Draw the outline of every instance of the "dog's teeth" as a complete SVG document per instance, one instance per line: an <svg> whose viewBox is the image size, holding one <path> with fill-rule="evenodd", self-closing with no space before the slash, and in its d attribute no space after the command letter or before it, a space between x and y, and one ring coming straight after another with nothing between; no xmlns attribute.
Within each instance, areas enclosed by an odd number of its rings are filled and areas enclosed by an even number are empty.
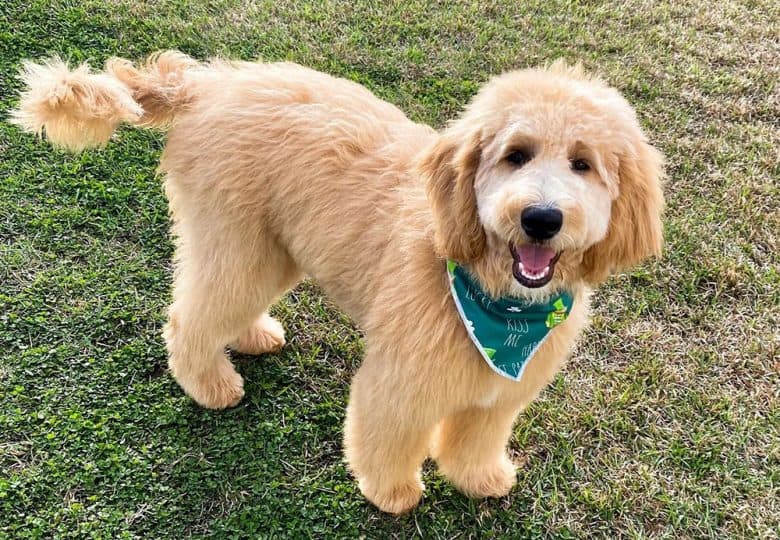
<svg viewBox="0 0 780 540"><path fill-rule="evenodd" d="M521 274L526 278L532 280L538 280L543 278L547 276L550 271L550 267L546 266L543 270L537 273L533 273L525 269L522 262L518 262L519 269Z"/></svg>

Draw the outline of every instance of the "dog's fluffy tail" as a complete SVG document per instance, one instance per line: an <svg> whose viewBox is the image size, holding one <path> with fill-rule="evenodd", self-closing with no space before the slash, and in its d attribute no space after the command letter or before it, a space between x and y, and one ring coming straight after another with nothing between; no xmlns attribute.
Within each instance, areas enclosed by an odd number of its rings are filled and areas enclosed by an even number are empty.
<svg viewBox="0 0 780 540"><path fill-rule="evenodd" d="M92 73L86 63L70 70L62 60L55 58L41 63L25 62L19 76L28 88L22 93L19 108L12 112L11 121L26 130L40 135L45 134L52 144L74 151L105 145L121 122L125 122L142 127L167 127L178 112L193 102L195 94L190 74L200 65L195 60L177 51L164 51L151 56L141 68L126 60L118 58L108 59L103 73Z"/></svg>

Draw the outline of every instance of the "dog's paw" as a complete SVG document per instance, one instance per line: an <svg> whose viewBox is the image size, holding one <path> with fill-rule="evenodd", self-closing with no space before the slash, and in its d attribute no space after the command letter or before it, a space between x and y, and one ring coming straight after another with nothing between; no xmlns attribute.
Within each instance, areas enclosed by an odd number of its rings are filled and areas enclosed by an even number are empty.
<svg viewBox="0 0 780 540"><path fill-rule="evenodd" d="M222 409L236 406L244 396L243 379L235 370L228 360L224 358L224 362L201 374L190 376L175 376L176 380L185 392L201 406L211 409Z"/></svg>
<svg viewBox="0 0 780 540"><path fill-rule="evenodd" d="M265 353L275 352L282 348L286 343L284 330L281 324L276 319L265 313L255 321L251 327L247 330L233 343L229 346L234 350L246 354L257 355Z"/></svg>
<svg viewBox="0 0 780 540"><path fill-rule="evenodd" d="M378 489L365 479L361 479L358 484L360 490L369 501L382 511L390 514L397 515L403 514L412 510L419 504L423 493L424 487L421 481L417 480L413 482L404 483L387 488Z"/></svg>
<svg viewBox="0 0 780 540"><path fill-rule="evenodd" d="M508 494L517 482L515 466L505 454L501 459L494 463L480 465L476 464L470 464L461 468L451 467L441 471L448 478L459 491L471 498L502 497Z"/></svg>

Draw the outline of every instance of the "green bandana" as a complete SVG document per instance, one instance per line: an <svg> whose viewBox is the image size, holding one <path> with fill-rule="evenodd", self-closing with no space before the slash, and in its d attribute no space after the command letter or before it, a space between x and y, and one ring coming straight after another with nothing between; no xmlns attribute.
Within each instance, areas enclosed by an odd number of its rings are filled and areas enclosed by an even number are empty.
<svg viewBox="0 0 780 540"><path fill-rule="evenodd" d="M471 339L490 367L502 376L519 381L529 360L544 341L551 330L567 318L573 306L573 297L568 292L563 292L544 303L532 303L508 297L493 299L483 292L477 283L457 263L448 260L446 265L451 287L451 292L461 318Z"/></svg>

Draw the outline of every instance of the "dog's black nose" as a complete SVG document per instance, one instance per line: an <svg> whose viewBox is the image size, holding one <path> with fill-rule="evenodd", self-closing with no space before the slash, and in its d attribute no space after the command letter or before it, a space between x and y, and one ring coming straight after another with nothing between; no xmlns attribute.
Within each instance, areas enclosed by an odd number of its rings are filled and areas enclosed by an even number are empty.
<svg viewBox="0 0 780 540"><path fill-rule="evenodd" d="M532 206L523 210L521 217L521 224L523 229L529 237L535 240L546 240L556 235L561 230L563 219L563 215L561 211L555 208Z"/></svg>

